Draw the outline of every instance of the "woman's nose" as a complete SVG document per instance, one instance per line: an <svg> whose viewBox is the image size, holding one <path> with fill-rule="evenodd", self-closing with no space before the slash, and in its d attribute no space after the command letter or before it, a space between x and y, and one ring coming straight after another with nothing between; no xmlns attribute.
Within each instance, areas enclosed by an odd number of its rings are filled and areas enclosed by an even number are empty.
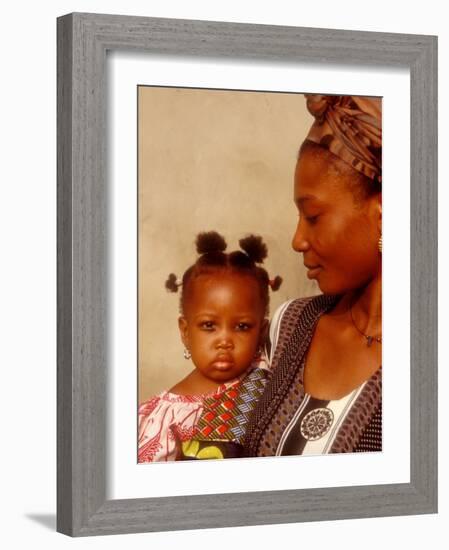
<svg viewBox="0 0 449 550"><path fill-rule="evenodd" d="M296 230L293 237L292 242L292 247L295 251L300 252L305 252L310 246L304 231L304 225L300 219L299 219Z"/></svg>

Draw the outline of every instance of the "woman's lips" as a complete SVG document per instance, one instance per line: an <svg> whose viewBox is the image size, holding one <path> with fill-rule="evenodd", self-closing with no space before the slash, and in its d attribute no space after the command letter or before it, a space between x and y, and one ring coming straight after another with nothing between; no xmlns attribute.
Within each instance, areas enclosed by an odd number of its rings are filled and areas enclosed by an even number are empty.
<svg viewBox="0 0 449 550"><path fill-rule="evenodd" d="M322 268L321 266L307 266L306 264L306 268L308 269L307 273L307 277L310 279L313 279L317 277L320 272Z"/></svg>

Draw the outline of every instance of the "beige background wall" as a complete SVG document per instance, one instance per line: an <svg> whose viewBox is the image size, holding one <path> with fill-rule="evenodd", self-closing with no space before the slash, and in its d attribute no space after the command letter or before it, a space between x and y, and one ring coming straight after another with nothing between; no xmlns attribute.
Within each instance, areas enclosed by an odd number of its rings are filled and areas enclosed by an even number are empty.
<svg viewBox="0 0 449 550"><path fill-rule="evenodd" d="M262 235L268 246L269 255L264 264L271 276L279 274L285 279L280 290L271 294L271 311L288 298L319 293L315 283L306 279L301 256L293 251L290 244L297 219L296 209L292 201L292 184L297 151L312 121L305 107L304 97L299 94L140 87L139 93L139 402L169 387L191 372L192 362L184 360L177 325L179 310L179 295L167 292L163 285L169 273L174 272L179 277L195 260L194 240L197 232L214 229L222 233L228 241L228 251L238 247L238 239L250 232Z"/></svg>

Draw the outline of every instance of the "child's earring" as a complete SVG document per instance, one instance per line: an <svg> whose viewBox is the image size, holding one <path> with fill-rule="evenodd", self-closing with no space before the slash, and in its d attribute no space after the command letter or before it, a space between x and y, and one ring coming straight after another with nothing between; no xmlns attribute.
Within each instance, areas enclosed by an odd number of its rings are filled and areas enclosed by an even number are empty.
<svg viewBox="0 0 449 550"><path fill-rule="evenodd" d="M186 348L184 348L183 354L185 359L188 360L191 358L191 354L189 350Z"/></svg>

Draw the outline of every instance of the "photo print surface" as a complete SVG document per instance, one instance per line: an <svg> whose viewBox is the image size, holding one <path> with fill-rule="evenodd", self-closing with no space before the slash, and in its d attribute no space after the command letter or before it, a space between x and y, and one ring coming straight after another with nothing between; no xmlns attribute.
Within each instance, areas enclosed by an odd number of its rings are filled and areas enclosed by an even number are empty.
<svg viewBox="0 0 449 550"><path fill-rule="evenodd" d="M138 90L138 421L138 463L249 457L382 451L382 407L381 392L382 334L381 99L372 97L140 86Z"/></svg>

